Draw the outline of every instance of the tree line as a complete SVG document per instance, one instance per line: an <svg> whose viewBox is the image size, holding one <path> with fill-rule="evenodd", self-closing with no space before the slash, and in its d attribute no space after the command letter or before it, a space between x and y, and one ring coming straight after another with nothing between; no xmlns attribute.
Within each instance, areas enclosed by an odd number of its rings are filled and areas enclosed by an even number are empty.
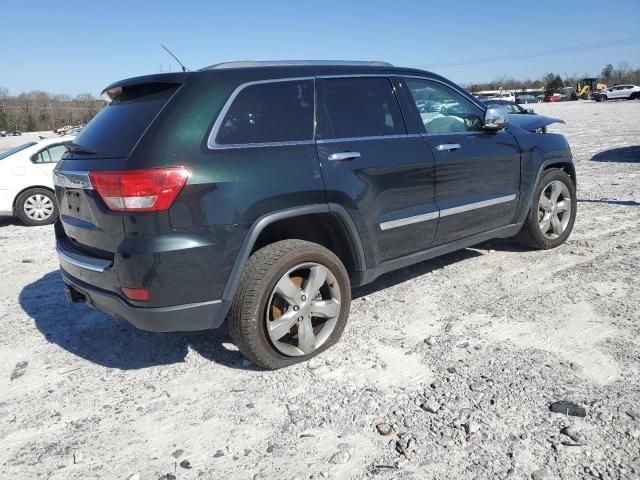
<svg viewBox="0 0 640 480"><path fill-rule="evenodd" d="M104 101L97 99L92 95L88 93L81 94L74 97L63 94L53 94L42 91L33 91L11 96L7 88L0 87L0 130L37 131L54 130L69 125L86 124L105 105Z"/></svg>
<svg viewBox="0 0 640 480"><path fill-rule="evenodd" d="M482 83L472 83L465 85L468 91L473 92L488 90L498 90L502 89L507 90L522 91L526 89L540 89L549 94L558 92L565 87L575 87L578 80L595 76L587 73L580 76L574 75L566 75L562 76L557 73L548 73L543 78L519 80L505 76L497 78L494 81ZM610 86L621 84L631 84L640 85L640 68L632 69L627 62L621 62L616 69L611 63L605 66L598 77L598 82L606 84Z"/></svg>

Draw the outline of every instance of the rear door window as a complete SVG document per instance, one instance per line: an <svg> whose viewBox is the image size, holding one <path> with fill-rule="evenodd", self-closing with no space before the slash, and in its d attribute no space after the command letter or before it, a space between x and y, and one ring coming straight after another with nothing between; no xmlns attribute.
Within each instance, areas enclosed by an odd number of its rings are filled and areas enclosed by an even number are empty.
<svg viewBox="0 0 640 480"><path fill-rule="evenodd" d="M73 141L73 143L94 151L92 158L104 158L127 157L156 116L176 91L179 86L174 84L145 84L123 88L123 92L97 114L87 125Z"/></svg>
<svg viewBox="0 0 640 480"><path fill-rule="evenodd" d="M355 78L331 78L323 79L323 91L319 105L323 120L318 133L318 138L329 139L399 135L406 134L406 128L390 79L383 77L359 77Z"/></svg>
<svg viewBox="0 0 640 480"><path fill-rule="evenodd" d="M238 92L226 112L222 112L222 120L214 126L215 144L223 146L279 143L286 142L312 141L314 136L314 80L301 80L270 81L247 85Z"/></svg>

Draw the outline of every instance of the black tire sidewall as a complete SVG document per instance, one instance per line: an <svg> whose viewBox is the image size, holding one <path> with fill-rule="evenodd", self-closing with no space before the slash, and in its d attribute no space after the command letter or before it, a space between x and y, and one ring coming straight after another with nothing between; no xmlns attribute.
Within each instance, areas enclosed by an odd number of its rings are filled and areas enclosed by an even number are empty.
<svg viewBox="0 0 640 480"><path fill-rule="evenodd" d="M535 190L533 202L527 221L530 223L529 230L534 238L535 243L541 248L546 249L550 249L555 248L564 243L572 232L575 221L577 210L577 202L575 185L570 176L562 170L556 169L551 169L543 174ZM550 182L559 180L568 187L571 197L571 214L569 222L563 234L554 239L550 239L544 236L539 226L538 219L538 203L542 192Z"/></svg>
<svg viewBox="0 0 640 480"><path fill-rule="evenodd" d="M40 226L52 224L56 221L59 215L59 212L54 192L44 188L32 188L21 193L18 197L15 204L16 215L21 221L23 223L28 226ZM53 207L52 214L46 219L40 221L32 219L26 215L24 208L25 201L30 197L37 194L41 194L47 196L52 201Z"/></svg>

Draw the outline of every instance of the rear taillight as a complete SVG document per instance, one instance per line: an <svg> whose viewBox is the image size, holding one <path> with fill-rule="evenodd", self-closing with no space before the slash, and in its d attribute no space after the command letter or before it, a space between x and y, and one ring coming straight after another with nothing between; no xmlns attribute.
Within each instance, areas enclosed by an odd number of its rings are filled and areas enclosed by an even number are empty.
<svg viewBox="0 0 640 480"><path fill-rule="evenodd" d="M96 190L107 206L111 211L140 212L160 211L169 209L189 177L189 171L183 167L172 167L170 168L162 168L138 170L110 171L95 171L88 173L92 186Z"/></svg>

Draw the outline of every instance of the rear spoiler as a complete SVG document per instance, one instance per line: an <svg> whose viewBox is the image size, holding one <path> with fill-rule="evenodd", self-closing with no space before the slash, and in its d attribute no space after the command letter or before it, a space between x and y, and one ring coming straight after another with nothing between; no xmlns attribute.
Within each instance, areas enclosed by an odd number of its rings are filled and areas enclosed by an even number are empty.
<svg viewBox="0 0 640 480"><path fill-rule="evenodd" d="M179 85L185 82L192 72L177 72L173 73L168 73L156 74L134 77L115 82L104 88L101 94L102 99L108 102L110 102L128 88L133 87L141 86L145 84L152 84Z"/></svg>

